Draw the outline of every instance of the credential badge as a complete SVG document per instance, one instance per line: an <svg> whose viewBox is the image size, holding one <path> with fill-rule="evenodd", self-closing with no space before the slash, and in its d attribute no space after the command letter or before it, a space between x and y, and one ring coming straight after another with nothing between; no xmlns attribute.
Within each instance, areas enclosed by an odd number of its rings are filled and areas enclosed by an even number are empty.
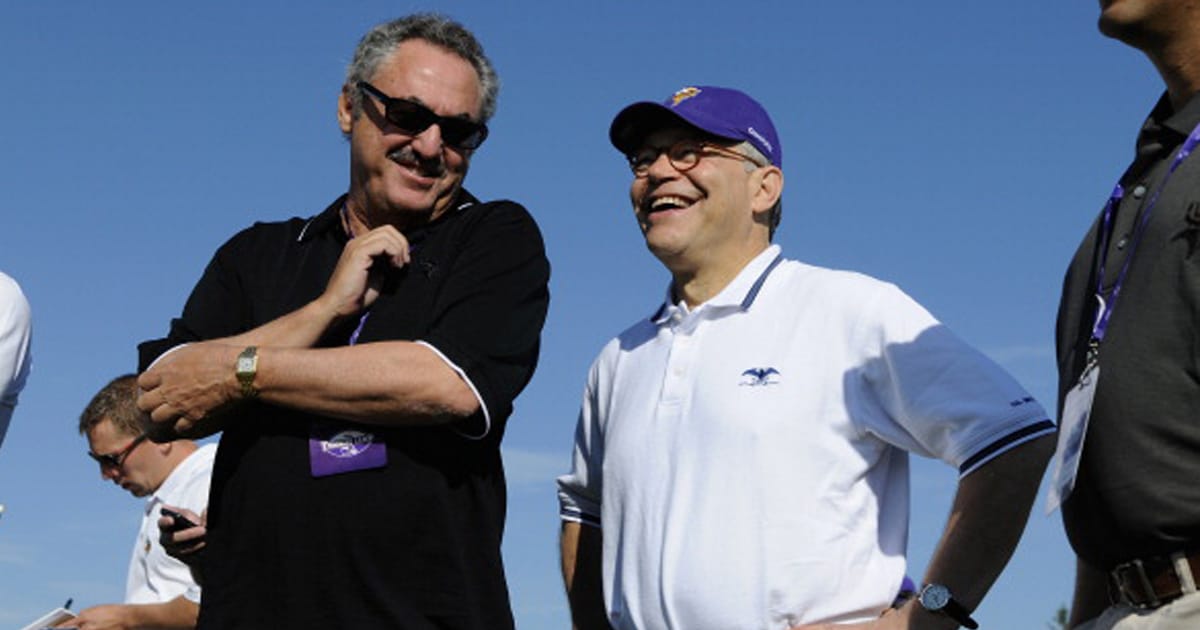
<svg viewBox="0 0 1200 630"><path fill-rule="evenodd" d="M374 434L355 430L345 430L336 434L329 439L321 441L321 451L337 458L349 458L357 456L364 452L374 441Z"/></svg>

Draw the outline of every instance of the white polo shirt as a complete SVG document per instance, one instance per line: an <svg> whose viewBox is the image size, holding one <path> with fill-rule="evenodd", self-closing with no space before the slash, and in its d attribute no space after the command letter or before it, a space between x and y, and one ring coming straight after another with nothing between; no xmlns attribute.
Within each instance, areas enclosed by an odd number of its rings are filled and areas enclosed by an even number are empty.
<svg viewBox="0 0 1200 630"><path fill-rule="evenodd" d="M186 564L167 555L160 543L157 522L160 517L160 509L164 504L188 509L199 514L207 507L213 461L217 447L213 443L200 447L177 466L153 495L146 502L143 516L128 570L125 604L146 604L167 602L181 595L194 602L199 602L201 591Z"/></svg>
<svg viewBox="0 0 1200 630"><path fill-rule="evenodd" d="M17 283L4 273L0 272L0 444L2 444L11 418L18 401L18 397L26 382L30 369L31 312L29 304Z"/></svg>
<svg viewBox="0 0 1200 630"><path fill-rule="evenodd" d="M590 369L577 431L572 472L558 479L562 519L602 526L605 603L614 628L694 629L785 628L802 623L869 620L891 603L905 574L909 488L907 452L940 458L966 474L1008 448L1055 430L1043 409L1003 370L964 343L895 286L855 273L829 270L783 259L774 245L753 260L725 290L695 310L669 303L607 344Z"/></svg>

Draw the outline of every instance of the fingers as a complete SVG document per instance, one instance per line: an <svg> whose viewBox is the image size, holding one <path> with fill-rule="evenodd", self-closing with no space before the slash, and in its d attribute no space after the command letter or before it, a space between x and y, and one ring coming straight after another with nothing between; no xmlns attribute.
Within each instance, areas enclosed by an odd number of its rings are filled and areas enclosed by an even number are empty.
<svg viewBox="0 0 1200 630"><path fill-rule="evenodd" d="M160 532L160 543L170 556L181 559L196 553L205 547L206 528L204 516L199 516L189 510L164 506L179 513L197 525L176 531L174 531L176 523L174 518L169 516L161 516L157 522Z"/></svg>
<svg viewBox="0 0 1200 630"><path fill-rule="evenodd" d="M393 266L398 268L408 264L412 260L408 241L394 226L386 225L374 229L360 237L353 239L350 244L363 249L371 258L376 259L383 257L387 259Z"/></svg>
<svg viewBox="0 0 1200 630"><path fill-rule="evenodd" d="M159 396L160 402L152 406L150 413L151 420L157 423L166 423L171 422L178 418L182 420L179 411L174 408L163 396Z"/></svg>
<svg viewBox="0 0 1200 630"><path fill-rule="evenodd" d="M348 316L359 312L370 305L378 295L383 281L381 265L400 268L412 261L408 241L394 226L386 225L372 230L350 240L346 245L322 297L326 311L338 316Z"/></svg>
<svg viewBox="0 0 1200 630"><path fill-rule="evenodd" d="M346 244L343 255L343 259L349 258L351 262L344 260L342 264L351 264L356 268L364 271L369 269L376 260L382 260L398 268L410 263L411 258L409 245L406 238L394 227L390 225L385 225L353 238Z"/></svg>
<svg viewBox="0 0 1200 630"><path fill-rule="evenodd" d="M153 389L161 383L161 374L152 368L142 373L137 379L137 384L143 393Z"/></svg>

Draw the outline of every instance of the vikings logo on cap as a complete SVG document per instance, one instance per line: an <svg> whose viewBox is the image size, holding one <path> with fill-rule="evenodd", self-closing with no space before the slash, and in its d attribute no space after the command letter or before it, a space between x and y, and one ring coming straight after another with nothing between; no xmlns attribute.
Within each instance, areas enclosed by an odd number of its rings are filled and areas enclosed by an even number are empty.
<svg viewBox="0 0 1200 630"><path fill-rule="evenodd" d="M773 124L764 108L750 96L735 89L712 86L692 86L683 87L661 102L644 101L633 103L619 112L610 126L609 139L615 147L627 155L638 149L648 135L666 126L682 123L705 133L734 142L747 141L775 166L782 167L782 148Z"/></svg>
<svg viewBox="0 0 1200 630"><path fill-rule="evenodd" d="M698 95L702 91L698 88L694 87L686 87L676 91L672 97L672 107L678 106L683 101Z"/></svg>

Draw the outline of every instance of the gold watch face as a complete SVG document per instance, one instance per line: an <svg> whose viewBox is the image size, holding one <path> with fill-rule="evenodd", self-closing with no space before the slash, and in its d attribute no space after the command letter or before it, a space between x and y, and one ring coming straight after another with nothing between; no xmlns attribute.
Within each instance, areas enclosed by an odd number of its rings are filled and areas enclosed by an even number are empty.
<svg viewBox="0 0 1200 630"><path fill-rule="evenodd" d="M242 351L238 356L236 363L236 373L239 378L244 380L253 379L257 366L257 348L253 346L249 346Z"/></svg>

